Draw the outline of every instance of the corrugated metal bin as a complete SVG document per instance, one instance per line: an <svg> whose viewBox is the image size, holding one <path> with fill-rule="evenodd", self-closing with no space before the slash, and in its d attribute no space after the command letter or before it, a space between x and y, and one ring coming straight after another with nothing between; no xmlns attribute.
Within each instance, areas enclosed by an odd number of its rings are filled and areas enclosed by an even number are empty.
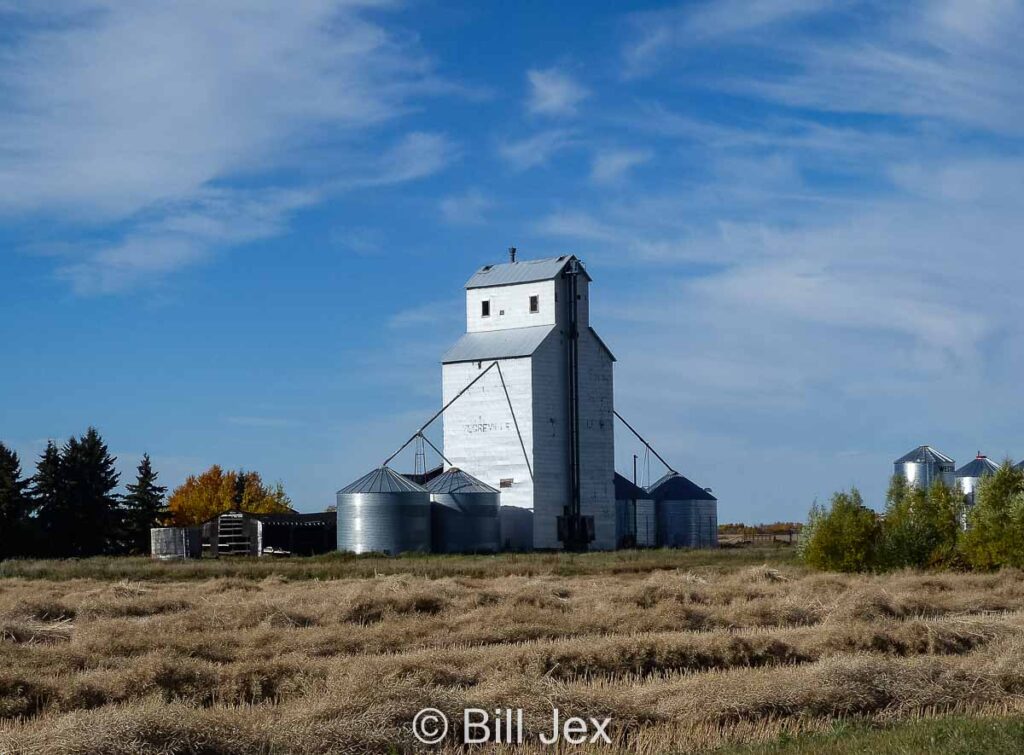
<svg viewBox="0 0 1024 755"><path fill-rule="evenodd" d="M431 535L432 551L436 553L492 553L500 550L500 495L499 491L454 466L438 477L428 482L425 487L431 497Z"/></svg>
<svg viewBox="0 0 1024 755"><path fill-rule="evenodd" d="M337 550L360 554L372 552L395 554L412 551L429 552L431 543L430 508L430 495L424 488L385 466L371 472L337 492Z"/></svg>

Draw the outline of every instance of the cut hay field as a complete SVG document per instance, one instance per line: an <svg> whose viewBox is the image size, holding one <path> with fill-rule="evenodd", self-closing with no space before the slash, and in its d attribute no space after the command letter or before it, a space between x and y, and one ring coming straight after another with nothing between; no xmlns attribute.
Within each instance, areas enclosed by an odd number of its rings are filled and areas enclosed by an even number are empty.
<svg viewBox="0 0 1024 755"><path fill-rule="evenodd" d="M888 741L900 753L938 735L922 726L952 727L951 743L981 732L965 751L979 751L1024 730L1013 716L1024 713L1024 582L1021 574L847 576L807 572L778 551L656 552L569 556L310 560L162 565L135 561L0 564L0 753L242 753L391 752L417 749L410 724L418 709L434 706L459 721L463 708L523 708L526 732L546 730L553 706L570 716L609 718L614 748L594 745L591 751L680 752L717 748L747 752L886 751ZM534 741L519 751L552 752ZM452 739L431 751L453 751L458 743ZM843 749L843 742L866 742L865 749ZM980 725L986 715L1010 724Z"/></svg>

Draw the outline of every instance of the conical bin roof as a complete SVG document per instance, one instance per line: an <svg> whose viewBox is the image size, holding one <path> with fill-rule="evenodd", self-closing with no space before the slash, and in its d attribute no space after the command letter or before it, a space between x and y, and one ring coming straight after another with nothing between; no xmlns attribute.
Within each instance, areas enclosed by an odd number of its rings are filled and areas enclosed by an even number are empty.
<svg viewBox="0 0 1024 755"><path fill-rule="evenodd" d="M456 467L452 467L441 475L428 482L425 487L428 492L440 494L493 494L499 491L478 479Z"/></svg>
<svg viewBox="0 0 1024 755"><path fill-rule="evenodd" d="M908 463L945 463L952 464L954 460L932 447L925 444L914 449L898 459L894 462L895 464Z"/></svg>
<svg viewBox="0 0 1024 755"><path fill-rule="evenodd" d="M657 500L704 500L717 501L714 495L677 472L669 472L648 488L650 498Z"/></svg>
<svg viewBox="0 0 1024 755"><path fill-rule="evenodd" d="M956 471L954 475L958 478L963 478L967 477L974 478L978 478L992 474L999 470L999 466L991 460L983 455L979 456Z"/></svg>
<svg viewBox="0 0 1024 755"><path fill-rule="evenodd" d="M427 492L424 488L388 467L383 466L368 473L337 492L343 494L376 493Z"/></svg>

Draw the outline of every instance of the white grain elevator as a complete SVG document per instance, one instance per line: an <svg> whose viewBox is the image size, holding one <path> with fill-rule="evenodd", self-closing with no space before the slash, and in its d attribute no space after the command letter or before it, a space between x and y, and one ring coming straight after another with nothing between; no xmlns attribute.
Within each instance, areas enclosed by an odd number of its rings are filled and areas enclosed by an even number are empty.
<svg viewBox="0 0 1024 755"><path fill-rule="evenodd" d="M576 256L516 262L514 250L510 250L510 262L482 267L466 283L466 333L443 357L443 398L446 405L495 362L499 365L471 386L443 415L444 453L453 465L500 490L501 503L533 511L533 546L539 549L557 549L579 543L581 525L590 549L614 549L616 542L614 487L613 356L589 324L589 276Z"/></svg>

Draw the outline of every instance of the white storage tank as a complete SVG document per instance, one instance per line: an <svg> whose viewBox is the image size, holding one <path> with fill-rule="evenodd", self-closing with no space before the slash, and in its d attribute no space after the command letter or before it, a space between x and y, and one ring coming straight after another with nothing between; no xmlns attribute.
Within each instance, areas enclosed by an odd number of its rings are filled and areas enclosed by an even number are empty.
<svg viewBox="0 0 1024 755"><path fill-rule="evenodd" d="M425 484L425 489L430 493L431 529L431 550L436 553L492 553L500 550L500 495L499 491L457 468L453 467Z"/></svg>
<svg viewBox="0 0 1024 755"><path fill-rule="evenodd" d="M936 480L940 480L949 487L953 487L955 464L954 460L930 446L922 445L904 455L894 462L894 473L904 478L909 484L927 490Z"/></svg>
<svg viewBox="0 0 1024 755"><path fill-rule="evenodd" d="M364 476L337 492L337 550L359 554L374 552L387 553L393 555L409 551L429 552L431 544L430 511L430 494L422 487L384 465Z"/></svg>
<svg viewBox="0 0 1024 755"><path fill-rule="evenodd" d="M995 473L999 467L985 455L979 453L976 458L956 471L955 476L964 494L966 503L970 506L974 506L976 489L981 479Z"/></svg>
<svg viewBox="0 0 1024 755"><path fill-rule="evenodd" d="M200 529L196 527L162 527L158 528L151 528L151 556L156 559L163 560L179 560L200 558L202 550Z"/></svg>

